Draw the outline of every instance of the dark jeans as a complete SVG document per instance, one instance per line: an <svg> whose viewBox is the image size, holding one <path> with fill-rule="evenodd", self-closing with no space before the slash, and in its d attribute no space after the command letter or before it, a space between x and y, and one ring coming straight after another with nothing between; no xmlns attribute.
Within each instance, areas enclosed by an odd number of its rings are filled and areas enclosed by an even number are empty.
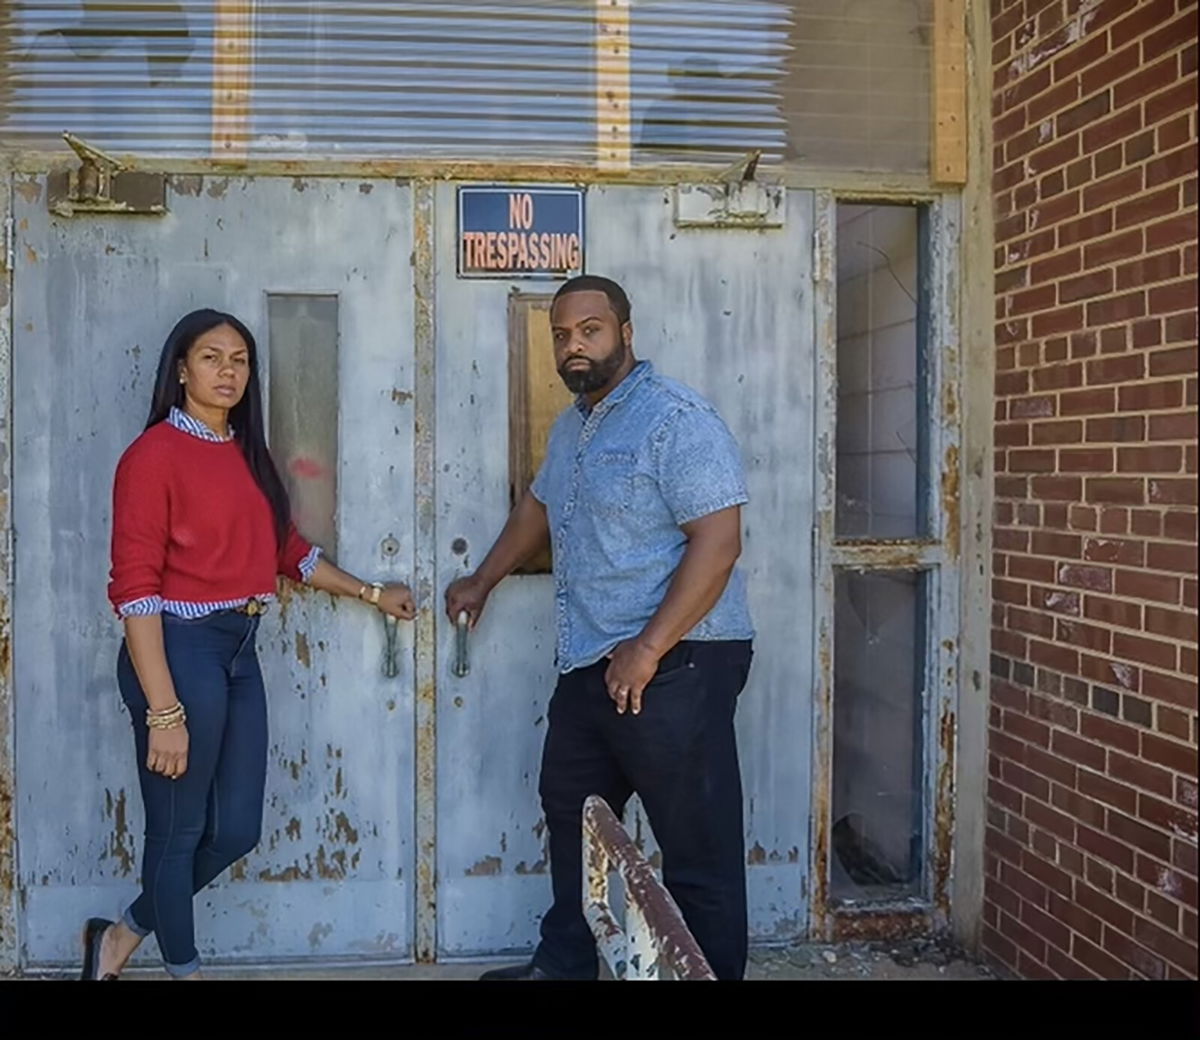
<svg viewBox="0 0 1200 1040"><path fill-rule="evenodd" d="M582 910L582 807L587 796L597 794L620 815L632 792L639 794L662 851L664 881L719 980L743 978L748 944L741 784L734 726L735 706L749 671L753 651L748 641L681 643L662 660L658 674L645 690L641 715L618 715L604 683L608 660L561 676L549 707L549 724L541 768L540 791L548 828L554 904L544 918L534 964L552 976L594 979L598 973L597 949Z"/></svg>
<svg viewBox="0 0 1200 1040"><path fill-rule="evenodd" d="M192 621L163 614L165 652L178 696L186 708L189 748L187 772L176 781L147 770L148 732L145 722L147 702L124 643L118 657L118 679L122 695L131 712L146 821L141 893L124 915L125 922L140 936L155 932L167 971L178 978L195 972L200 964L194 940L192 896L259 843L267 753L267 718L264 686L255 648L258 619L229 611Z"/></svg>

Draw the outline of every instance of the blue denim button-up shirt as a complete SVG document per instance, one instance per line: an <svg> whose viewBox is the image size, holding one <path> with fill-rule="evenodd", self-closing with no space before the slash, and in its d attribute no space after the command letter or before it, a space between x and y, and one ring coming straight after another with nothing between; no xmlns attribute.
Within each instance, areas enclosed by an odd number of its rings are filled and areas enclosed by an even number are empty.
<svg viewBox="0 0 1200 1040"><path fill-rule="evenodd" d="M593 410L582 396L558 418L550 434L546 458L530 490L547 509L553 548L557 636L556 666L563 673L598 662L620 642L639 635L662 602L688 543L680 525L748 501L742 459L734 438L714 408L694 391L657 373L649 362L642 362ZM742 572L736 568L719 602L684 639L704 641L752 639L753 633Z"/></svg>

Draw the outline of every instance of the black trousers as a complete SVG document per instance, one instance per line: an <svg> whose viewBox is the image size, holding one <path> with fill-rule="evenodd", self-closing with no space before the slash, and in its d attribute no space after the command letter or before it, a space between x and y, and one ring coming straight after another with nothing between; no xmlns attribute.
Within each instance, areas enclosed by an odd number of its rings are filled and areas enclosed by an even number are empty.
<svg viewBox="0 0 1200 1040"><path fill-rule="evenodd" d="M554 904L543 919L534 964L552 976L590 980L598 975L598 957L591 932L582 911L582 806L588 795L601 795L619 815L633 792L639 794L662 851L663 878L718 979L741 979L745 969L748 940L741 780L734 729L735 706L750 669L752 647L750 641L682 642L662 660L658 673L644 692L641 714L618 714L604 683L608 660L562 675L550 703L539 788L548 829Z"/></svg>

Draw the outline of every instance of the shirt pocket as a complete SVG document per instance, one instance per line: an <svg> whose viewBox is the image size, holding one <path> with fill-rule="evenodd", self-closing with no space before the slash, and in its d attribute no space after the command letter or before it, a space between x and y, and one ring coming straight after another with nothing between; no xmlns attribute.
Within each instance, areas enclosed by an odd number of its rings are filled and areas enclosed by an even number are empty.
<svg viewBox="0 0 1200 1040"><path fill-rule="evenodd" d="M596 515L608 519L615 519L627 514L633 502L637 457L636 452L611 449L606 449L595 453L584 465L583 484L585 495L584 506Z"/></svg>

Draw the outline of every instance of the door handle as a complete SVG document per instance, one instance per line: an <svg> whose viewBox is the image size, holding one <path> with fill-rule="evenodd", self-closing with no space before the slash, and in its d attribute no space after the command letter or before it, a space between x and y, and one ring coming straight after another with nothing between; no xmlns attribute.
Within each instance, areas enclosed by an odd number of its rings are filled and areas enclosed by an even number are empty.
<svg viewBox="0 0 1200 1040"><path fill-rule="evenodd" d="M463 678L470 674L469 649L468 645L469 625L469 614L464 610L459 613L456 623L455 636L455 651L452 671L456 677Z"/></svg>
<svg viewBox="0 0 1200 1040"><path fill-rule="evenodd" d="M399 673L399 665L397 659L398 620L386 614L381 614L385 630L385 644L382 669L383 675L387 678L395 678Z"/></svg>

